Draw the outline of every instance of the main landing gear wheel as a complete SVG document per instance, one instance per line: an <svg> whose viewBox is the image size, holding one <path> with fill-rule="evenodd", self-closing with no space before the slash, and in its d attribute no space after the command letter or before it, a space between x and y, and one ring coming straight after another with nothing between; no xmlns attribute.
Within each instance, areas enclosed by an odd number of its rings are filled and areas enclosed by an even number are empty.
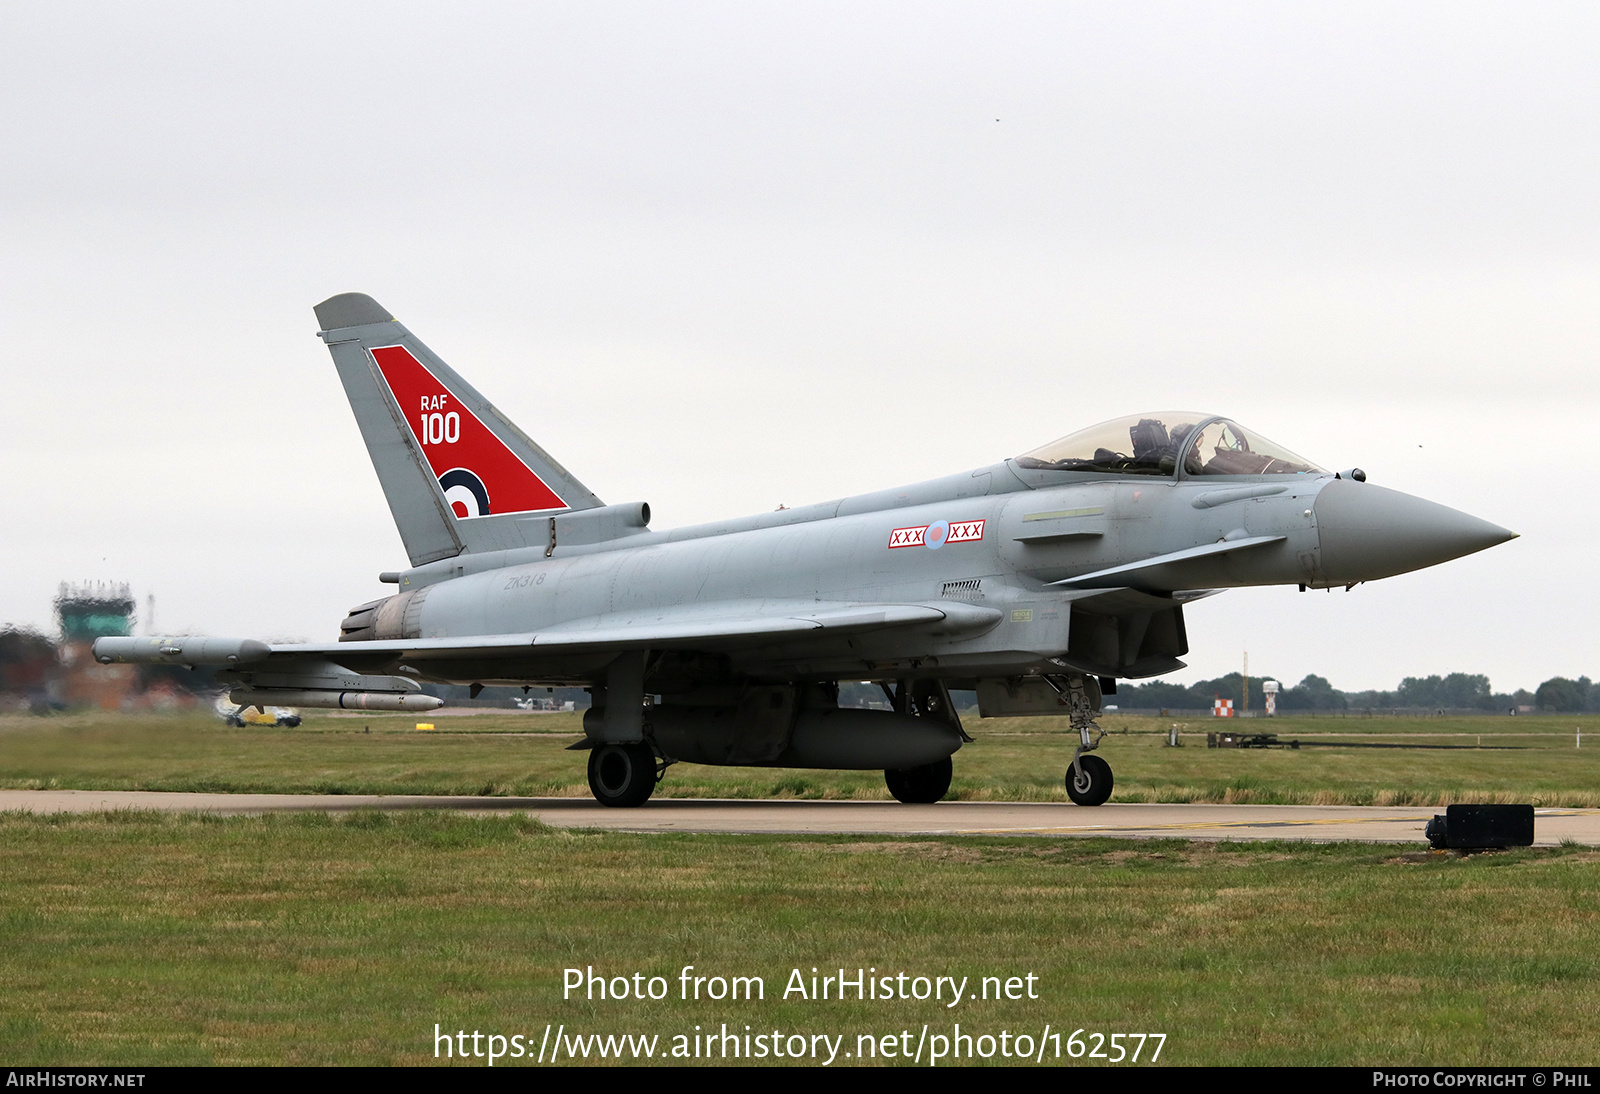
<svg viewBox="0 0 1600 1094"><path fill-rule="evenodd" d="M603 805L614 807L636 807L646 802L653 792L657 779L657 762L651 746L643 741L627 743L607 743L598 745L589 752L588 779L594 797Z"/></svg>
<svg viewBox="0 0 1600 1094"><path fill-rule="evenodd" d="M884 772L887 786L894 798L903 803L914 804L928 804L940 801L949 790L953 772L953 761L947 757L933 763L900 770L888 770Z"/></svg>
<svg viewBox="0 0 1600 1094"><path fill-rule="evenodd" d="M1071 801L1080 806L1098 806L1109 800L1113 787L1113 776L1110 766L1101 758L1091 755L1080 755L1075 765L1069 768L1065 777L1065 789Z"/></svg>

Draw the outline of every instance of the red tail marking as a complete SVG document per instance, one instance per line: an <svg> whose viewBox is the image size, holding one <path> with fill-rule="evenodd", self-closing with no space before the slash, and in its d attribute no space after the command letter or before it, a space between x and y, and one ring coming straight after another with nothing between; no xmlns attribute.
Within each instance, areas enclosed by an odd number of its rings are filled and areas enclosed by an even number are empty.
<svg viewBox="0 0 1600 1094"><path fill-rule="evenodd" d="M488 493L491 515L566 509L568 505L404 347L396 345L370 350L436 478L454 468L467 468L479 477ZM467 508L458 502L450 506L459 520L467 517Z"/></svg>

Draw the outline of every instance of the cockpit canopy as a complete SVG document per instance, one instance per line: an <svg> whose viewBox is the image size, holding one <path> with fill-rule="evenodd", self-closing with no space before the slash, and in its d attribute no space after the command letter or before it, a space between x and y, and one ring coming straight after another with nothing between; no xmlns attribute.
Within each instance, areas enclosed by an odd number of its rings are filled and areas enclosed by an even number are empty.
<svg viewBox="0 0 1600 1094"><path fill-rule="evenodd" d="M1110 420L1061 438L1016 458L1018 466L1030 469L1175 477L1180 463L1185 476L1303 474L1327 474L1323 469L1271 441L1225 418L1191 412L1158 412Z"/></svg>

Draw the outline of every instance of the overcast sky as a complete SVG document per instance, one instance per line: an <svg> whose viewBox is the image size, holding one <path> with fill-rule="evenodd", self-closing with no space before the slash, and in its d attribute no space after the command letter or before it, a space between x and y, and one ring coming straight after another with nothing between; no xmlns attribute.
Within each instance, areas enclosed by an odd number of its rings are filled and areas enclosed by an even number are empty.
<svg viewBox="0 0 1600 1094"><path fill-rule="evenodd" d="M126 579L164 631L331 639L347 607L385 593L375 575L405 558L310 309L333 292L370 292L608 502L649 500L659 529L863 492L989 463L1108 417L1173 406L1225 413L1315 461L1459 508L1521 532L1522 539L1435 569L1333 593L1232 592L1189 609L1190 681L1250 665L1290 681L1318 671L1342 688L1391 687L1404 675L1483 671L1502 690L1599 670L1594 467L1600 406L1600 8L1592 3L916 4L27 4L6 1L0 38L0 342L5 376L0 621L53 629L50 604L59 580Z"/></svg>

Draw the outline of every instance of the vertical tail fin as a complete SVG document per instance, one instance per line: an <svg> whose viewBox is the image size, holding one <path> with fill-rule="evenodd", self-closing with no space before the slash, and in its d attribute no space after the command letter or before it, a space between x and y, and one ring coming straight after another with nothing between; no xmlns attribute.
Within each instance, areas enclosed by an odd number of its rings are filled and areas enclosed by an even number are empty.
<svg viewBox="0 0 1600 1094"><path fill-rule="evenodd" d="M551 515L601 506L598 499L368 295L345 292L314 306L321 336L329 348L412 565L465 553L545 544Z"/></svg>

